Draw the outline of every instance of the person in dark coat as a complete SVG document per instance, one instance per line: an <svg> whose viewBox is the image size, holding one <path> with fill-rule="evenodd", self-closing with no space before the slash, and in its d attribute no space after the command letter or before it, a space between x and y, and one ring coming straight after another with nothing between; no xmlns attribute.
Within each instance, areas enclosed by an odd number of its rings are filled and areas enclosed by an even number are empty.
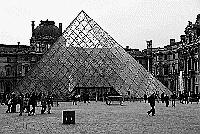
<svg viewBox="0 0 200 134"><path fill-rule="evenodd" d="M181 93L179 97L180 101L180 103L184 104L183 103L183 101L184 95Z"/></svg>
<svg viewBox="0 0 200 134"><path fill-rule="evenodd" d="M83 94L83 100L85 104L86 102L86 91L84 91Z"/></svg>
<svg viewBox="0 0 200 134"><path fill-rule="evenodd" d="M146 104L147 99L147 95L145 93L144 96L144 100Z"/></svg>
<svg viewBox="0 0 200 134"><path fill-rule="evenodd" d="M149 116L152 112L152 116L155 116L155 94L153 93L148 99L148 103L150 103L151 109L151 110L147 112Z"/></svg>
<svg viewBox="0 0 200 134"><path fill-rule="evenodd" d="M164 102L164 91L161 95L161 100L163 104Z"/></svg>
<svg viewBox="0 0 200 134"><path fill-rule="evenodd" d="M19 99L20 108L20 112L19 116L22 116L22 114L24 111L24 100L23 102L24 98L24 95L21 93L20 92Z"/></svg>
<svg viewBox="0 0 200 134"><path fill-rule="evenodd" d="M41 114L44 114L46 110L46 107L47 103L46 96L45 97L44 92L41 97L41 106L42 104Z"/></svg>
<svg viewBox="0 0 200 134"><path fill-rule="evenodd" d="M24 109L26 109L26 114L27 112L29 117L30 115L30 107L29 100L30 102L30 97L29 93L26 93L24 99L23 97L23 101Z"/></svg>
<svg viewBox="0 0 200 134"><path fill-rule="evenodd" d="M30 98L29 104L32 106L32 110L31 108L30 114L35 115L35 109L37 101L36 98L35 92L33 92Z"/></svg>
<svg viewBox="0 0 200 134"><path fill-rule="evenodd" d="M7 93L6 98L6 102L5 103L7 106L8 107L6 113L10 113L11 111L11 103L12 99L9 93L8 95Z"/></svg>
<svg viewBox="0 0 200 134"><path fill-rule="evenodd" d="M172 103L172 107L175 107L175 102L176 96L175 92L171 95Z"/></svg>
<svg viewBox="0 0 200 134"><path fill-rule="evenodd" d="M11 113L16 113L16 111L17 99L16 94L13 92L11 95Z"/></svg>
<svg viewBox="0 0 200 134"><path fill-rule="evenodd" d="M107 100L108 95L106 91L103 96L104 96L104 100L108 106L108 98Z"/></svg>
<svg viewBox="0 0 200 134"><path fill-rule="evenodd" d="M90 95L88 91L86 94L86 100L89 104L90 102Z"/></svg>
<svg viewBox="0 0 200 134"><path fill-rule="evenodd" d="M77 94L78 93L74 93L74 95L72 97L72 105L77 105L77 96L76 98Z"/></svg>
<svg viewBox="0 0 200 134"><path fill-rule="evenodd" d="M165 99L166 107L170 106L169 105L169 96L167 94L164 99Z"/></svg>
<svg viewBox="0 0 200 134"><path fill-rule="evenodd" d="M47 108L48 112L47 110L48 114L51 114L50 109L51 111L51 107L53 103L52 96L49 94L48 93L47 100L47 104L48 110Z"/></svg>
<svg viewBox="0 0 200 134"><path fill-rule="evenodd" d="M189 102L188 97L188 93L186 93L184 94L185 104L188 104Z"/></svg>

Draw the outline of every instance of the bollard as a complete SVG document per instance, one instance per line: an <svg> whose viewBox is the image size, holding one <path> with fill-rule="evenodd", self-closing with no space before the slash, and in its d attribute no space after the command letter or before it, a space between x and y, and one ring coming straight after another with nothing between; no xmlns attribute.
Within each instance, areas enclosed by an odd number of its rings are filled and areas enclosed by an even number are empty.
<svg viewBox="0 0 200 134"><path fill-rule="evenodd" d="M75 124L75 111L63 111L63 124Z"/></svg>

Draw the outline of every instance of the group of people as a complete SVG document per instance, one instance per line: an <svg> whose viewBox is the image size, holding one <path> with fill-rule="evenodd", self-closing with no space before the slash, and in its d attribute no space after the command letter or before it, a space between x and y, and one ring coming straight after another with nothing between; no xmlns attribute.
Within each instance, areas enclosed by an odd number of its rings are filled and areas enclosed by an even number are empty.
<svg viewBox="0 0 200 134"><path fill-rule="evenodd" d="M37 106L37 102L40 101L41 101L41 114L44 114L47 109L47 113L50 114L51 108L53 105L53 98L50 94L46 95L43 93L39 94L41 95L36 96L35 92L32 92L31 96L29 93L24 94L22 93L21 93L18 95L17 96L14 92L10 94L7 94L5 104L6 104L8 108L6 112L7 113L16 113L16 105L19 104L20 106L20 112L19 116L23 116L22 115L23 112L28 113L28 116L33 115L35 115L35 107Z"/></svg>
<svg viewBox="0 0 200 134"><path fill-rule="evenodd" d="M90 95L88 91L84 92L83 92L82 96L79 94L75 92L72 96L71 100L72 98L72 105L77 105L77 101L79 101L83 100L85 104L86 103L90 103Z"/></svg>
<svg viewBox="0 0 200 134"><path fill-rule="evenodd" d="M157 94L153 93L151 96L147 97L146 93L144 96L145 103L148 99L148 103L150 103L151 108L152 109L148 111L147 113L149 116L152 112L152 116L155 116L155 104L156 98L158 102L159 100L158 101L159 97ZM165 96L163 92L161 95L161 102L164 103L165 102L167 108L169 105L170 97L166 94ZM177 98L175 93L174 92L171 96L172 103L172 107L175 107L175 102L176 98Z"/></svg>
<svg viewBox="0 0 200 134"><path fill-rule="evenodd" d="M15 113L16 111L16 106L18 102L17 95L16 97L15 93L10 93L12 94L7 94L5 97L4 103L8 106L8 110L7 108L6 113Z"/></svg>

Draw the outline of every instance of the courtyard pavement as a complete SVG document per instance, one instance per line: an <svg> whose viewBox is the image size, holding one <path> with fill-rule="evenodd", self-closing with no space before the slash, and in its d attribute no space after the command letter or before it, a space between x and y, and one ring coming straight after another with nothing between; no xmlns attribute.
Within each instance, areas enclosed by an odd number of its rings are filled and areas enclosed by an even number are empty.
<svg viewBox="0 0 200 134"><path fill-rule="evenodd" d="M148 116L147 112L150 108L149 103L139 102L124 102L124 106L116 105L107 105L103 102L92 102L88 104L82 103L84 102L79 102L78 105L74 105L70 102L63 102L57 107L52 107L52 114L40 114L40 107L36 107L36 115L32 116L28 116L25 112L23 116L19 116L19 113L5 113L7 107L4 105L0 105L0 134L96 134L100 133L115 134L200 134L200 104L192 103L194 104L180 104L178 101L175 108L170 106L166 108L164 103L156 103L156 116ZM72 125L62 125L62 110L75 110L75 114L76 124ZM19 112L19 107L17 109Z"/></svg>

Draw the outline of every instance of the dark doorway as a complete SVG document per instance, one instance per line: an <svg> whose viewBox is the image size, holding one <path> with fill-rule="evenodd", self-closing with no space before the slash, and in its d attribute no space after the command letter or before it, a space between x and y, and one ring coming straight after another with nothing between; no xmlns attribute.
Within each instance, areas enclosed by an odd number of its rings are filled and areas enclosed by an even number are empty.
<svg viewBox="0 0 200 134"><path fill-rule="evenodd" d="M119 95L119 93L112 87L75 87L73 91L71 92L78 94L80 94L82 96L84 92L90 93L89 94L91 102L92 101L103 101L104 93L106 92L110 94L111 95Z"/></svg>

